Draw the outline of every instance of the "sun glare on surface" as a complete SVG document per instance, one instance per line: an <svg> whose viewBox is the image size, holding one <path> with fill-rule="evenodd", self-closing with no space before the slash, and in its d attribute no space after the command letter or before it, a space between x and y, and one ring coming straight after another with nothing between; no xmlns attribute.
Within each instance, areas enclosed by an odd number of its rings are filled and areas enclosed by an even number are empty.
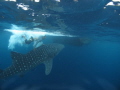
<svg viewBox="0 0 120 90"><path fill-rule="evenodd" d="M120 0L111 0L115 2L120 2Z"/></svg>

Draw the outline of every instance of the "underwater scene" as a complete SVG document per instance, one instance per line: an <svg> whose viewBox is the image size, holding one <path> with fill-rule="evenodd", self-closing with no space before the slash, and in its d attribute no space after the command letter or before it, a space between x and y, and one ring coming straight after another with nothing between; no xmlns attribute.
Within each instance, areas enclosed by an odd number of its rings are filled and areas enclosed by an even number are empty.
<svg viewBox="0 0 120 90"><path fill-rule="evenodd" d="M0 90L120 90L120 0L0 0Z"/></svg>

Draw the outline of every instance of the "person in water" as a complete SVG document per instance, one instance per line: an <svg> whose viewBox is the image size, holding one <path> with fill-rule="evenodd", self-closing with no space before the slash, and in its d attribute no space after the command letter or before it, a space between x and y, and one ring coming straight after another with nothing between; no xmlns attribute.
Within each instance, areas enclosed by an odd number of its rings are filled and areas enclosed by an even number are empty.
<svg viewBox="0 0 120 90"><path fill-rule="evenodd" d="M34 46L33 44L34 48L35 48L43 44L42 41L42 40L46 38L46 36L39 37L35 38L34 39L32 35L29 40L28 38L27 40L26 36L22 36L23 39L24 37L25 41L24 40L25 44L32 44L30 43L34 42Z"/></svg>
<svg viewBox="0 0 120 90"><path fill-rule="evenodd" d="M25 44L29 44L33 42L34 40L34 39L31 35L30 39L27 39L26 36L23 36L21 37L25 39Z"/></svg>

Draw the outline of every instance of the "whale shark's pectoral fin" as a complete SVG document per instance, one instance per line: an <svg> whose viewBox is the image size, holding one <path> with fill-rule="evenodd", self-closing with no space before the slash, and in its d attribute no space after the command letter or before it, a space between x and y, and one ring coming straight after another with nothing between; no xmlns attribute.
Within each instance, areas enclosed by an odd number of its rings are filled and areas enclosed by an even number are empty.
<svg viewBox="0 0 120 90"><path fill-rule="evenodd" d="M49 59L43 62L45 65L45 74L48 75L51 71L52 67L53 59Z"/></svg>

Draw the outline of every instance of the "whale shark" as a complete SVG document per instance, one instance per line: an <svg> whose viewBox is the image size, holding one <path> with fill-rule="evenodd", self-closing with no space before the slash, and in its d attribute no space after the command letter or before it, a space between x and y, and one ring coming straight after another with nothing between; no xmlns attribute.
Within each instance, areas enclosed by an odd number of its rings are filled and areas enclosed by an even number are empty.
<svg viewBox="0 0 120 90"><path fill-rule="evenodd" d="M53 59L64 47L64 45L55 43L51 43L53 44L43 44L43 45L36 48L25 54L20 53L12 51L11 50L12 65L11 65L7 68L3 70L0 70L0 79L2 79L15 75L22 75L26 72L34 68L42 63L46 64L45 65L45 74L48 75L51 71L52 67Z"/></svg>

